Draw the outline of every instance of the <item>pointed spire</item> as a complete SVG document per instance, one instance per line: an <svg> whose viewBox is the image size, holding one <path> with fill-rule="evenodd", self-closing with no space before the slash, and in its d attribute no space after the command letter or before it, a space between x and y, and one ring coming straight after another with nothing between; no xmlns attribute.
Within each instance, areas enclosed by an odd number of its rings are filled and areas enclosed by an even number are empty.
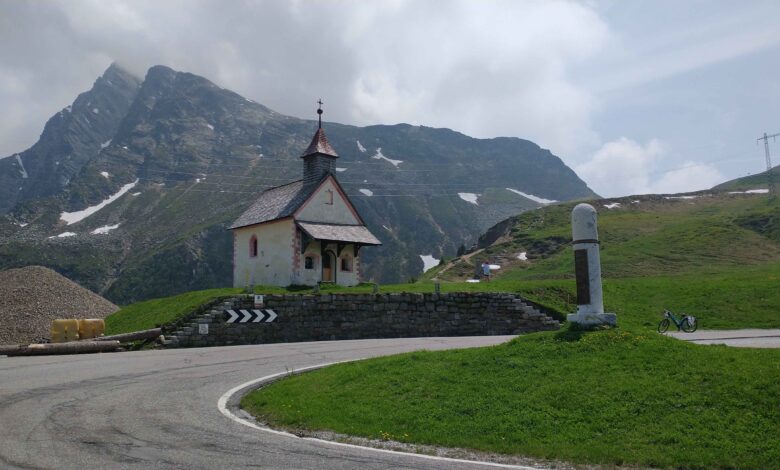
<svg viewBox="0 0 780 470"><path fill-rule="evenodd" d="M322 120L321 120L323 112L322 107L323 103L321 99L317 100L318 106L317 112L318 116L318 129L313 137L312 141L304 152L300 157L305 157L316 154L320 154L333 157L338 157L338 155L329 143L322 127Z"/></svg>
<svg viewBox="0 0 780 470"><path fill-rule="evenodd" d="M318 105L319 105L317 110L318 118L318 128L321 129L322 127L322 116L323 112L322 107L323 101L322 103L321 97L318 101Z"/></svg>

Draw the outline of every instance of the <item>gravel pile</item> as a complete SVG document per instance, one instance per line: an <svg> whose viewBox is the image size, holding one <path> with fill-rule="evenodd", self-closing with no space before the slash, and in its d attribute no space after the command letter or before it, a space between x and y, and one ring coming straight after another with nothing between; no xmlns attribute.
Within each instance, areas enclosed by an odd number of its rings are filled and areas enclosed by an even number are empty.
<svg viewBox="0 0 780 470"><path fill-rule="evenodd" d="M60 318L103 318L118 310L117 306L100 296L84 288L52 270L38 266L0 271L0 344L25 344L39 341L50 336L51 321Z"/></svg>

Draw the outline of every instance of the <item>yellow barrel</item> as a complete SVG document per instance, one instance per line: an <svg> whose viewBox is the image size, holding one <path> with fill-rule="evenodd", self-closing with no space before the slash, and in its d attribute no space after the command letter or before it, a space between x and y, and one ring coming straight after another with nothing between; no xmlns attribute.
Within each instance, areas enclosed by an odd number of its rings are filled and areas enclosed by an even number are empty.
<svg viewBox="0 0 780 470"><path fill-rule="evenodd" d="M73 341L77 341L79 338L79 324L78 320L72 319L57 319L52 321L51 332L51 343L59 343Z"/></svg>
<svg viewBox="0 0 780 470"><path fill-rule="evenodd" d="M103 319L80 319L78 322L78 329L79 339L89 339L103 336L105 329L105 323Z"/></svg>

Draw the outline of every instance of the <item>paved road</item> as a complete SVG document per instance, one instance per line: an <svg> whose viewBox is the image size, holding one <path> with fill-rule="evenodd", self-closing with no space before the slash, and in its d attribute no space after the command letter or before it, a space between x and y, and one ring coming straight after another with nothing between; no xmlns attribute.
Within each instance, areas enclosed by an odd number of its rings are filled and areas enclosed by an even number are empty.
<svg viewBox="0 0 780 470"><path fill-rule="evenodd" d="M318 469L461 468L487 468L474 464L428 460L419 457L378 453L368 450L343 448L258 431L232 421L221 414L217 407L219 397L235 386L260 377L312 365L422 349L430 350L498 344L511 338L501 337L429 338L302 343L136 352L94 355L12 358L0 357L0 468L185 468L189 469L284 468Z"/></svg>
<svg viewBox="0 0 780 470"><path fill-rule="evenodd" d="M700 330L693 333L675 332L666 333L676 338L700 344L723 344L736 347L767 348L780 348L780 329L743 329L739 330Z"/></svg>

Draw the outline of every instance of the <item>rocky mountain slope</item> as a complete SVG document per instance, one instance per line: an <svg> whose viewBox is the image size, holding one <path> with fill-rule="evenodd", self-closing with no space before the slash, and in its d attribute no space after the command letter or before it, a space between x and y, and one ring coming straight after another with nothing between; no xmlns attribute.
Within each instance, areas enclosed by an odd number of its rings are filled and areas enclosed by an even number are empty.
<svg viewBox="0 0 780 470"><path fill-rule="evenodd" d="M0 160L0 214L6 213L19 203L60 193L74 177L80 173L84 165L99 152L102 145L107 145L116 132L120 123L126 114L138 91L140 80L113 64L95 83L90 91L80 94L73 103L50 118L46 124L40 140L29 149Z"/></svg>
<svg viewBox="0 0 780 470"><path fill-rule="evenodd" d="M35 264L48 266L119 303L231 283L232 241L226 226L251 203L262 190L299 178L303 170L299 157L316 128L316 122L283 115L194 75L155 65L141 81L113 64L91 89L48 121L39 141L28 150L0 161L0 269ZM384 282L404 281L422 273L421 255L452 256L461 243L471 244L481 232L499 220L550 201L591 197L595 194L559 158L531 142L515 138L475 139L451 130L405 125L358 127L325 122L328 137L340 156L337 175L372 231L384 242L381 248L364 251L365 277Z"/></svg>

